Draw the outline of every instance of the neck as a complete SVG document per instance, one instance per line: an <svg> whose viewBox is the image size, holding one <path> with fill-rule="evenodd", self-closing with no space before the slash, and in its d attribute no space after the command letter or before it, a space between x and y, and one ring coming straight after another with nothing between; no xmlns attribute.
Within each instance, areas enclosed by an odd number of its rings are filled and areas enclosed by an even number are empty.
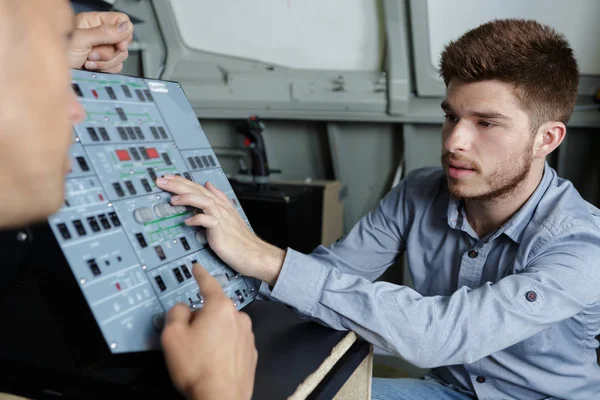
<svg viewBox="0 0 600 400"><path fill-rule="evenodd" d="M467 215L467 219L470 225L481 238L498 229L512 217L526 202L531 196L541 181L544 170L544 164L540 166L532 167L529 174L525 180L512 191L500 197L493 199L484 201L470 200L465 200L465 210Z"/></svg>

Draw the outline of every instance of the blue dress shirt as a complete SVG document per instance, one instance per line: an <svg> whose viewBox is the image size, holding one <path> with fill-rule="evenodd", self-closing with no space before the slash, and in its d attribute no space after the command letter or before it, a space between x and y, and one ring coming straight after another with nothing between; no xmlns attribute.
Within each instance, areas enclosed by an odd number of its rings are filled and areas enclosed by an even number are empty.
<svg viewBox="0 0 600 400"><path fill-rule="evenodd" d="M424 168L411 173L381 201L377 208L362 219L343 240L328 247L319 247L308 256L289 249L278 280L271 293L272 297L335 329L355 331L364 338L420 367L431 368L430 377L484 399L510 398L537 399L552 397L575 399L600 399L600 368L596 360L597 336L600 332L600 211L582 199L570 182L557 177L556 172L546 164L542 180L528 201L501 228L481 238L469 225L460 202L450 197L442 168ZM375 280L405 252L415 289Z"/></svg>

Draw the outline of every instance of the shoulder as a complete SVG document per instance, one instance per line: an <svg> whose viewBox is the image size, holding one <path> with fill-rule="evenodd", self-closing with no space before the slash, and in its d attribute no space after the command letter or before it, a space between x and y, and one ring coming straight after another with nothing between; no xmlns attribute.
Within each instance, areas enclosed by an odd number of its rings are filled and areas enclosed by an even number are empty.
<svg viewBox="0 0 600 400"><path fill-rule="evenodd" d="M413 215L420 212L418 210L430 209L434 204L438 204L442 207L447 207L448 201L448 195L445 174L442 168L438 167L428 167L417 169L412 171L381 200L380 207L387 211L391 211L395 213L402 212L406 216Z"/></svg>
<svg viewBox="0 0 600 400"><path fill-rule="evenodd" d="M435 194L438 193L441 187L445 187L445 175L443 169L439 167L426 167L411 171L407 175L397 186L392 189L391 193L395 193L397 197L401 195L408 198L417 197L430 197Z"/></svg>
<svg viewBox="0 0 600 400"><path fill-rule="evenodd" d="M594 232L600 233L600 210L582 198L580 194L570 181L554 176L544 195L540 200L533 217L533 222L537 225L551 233L557 233L562 232L570 228L579 227L586 228Z"/></svg>
<svg viewBox="0 0 600 400"><path fill-rule="evenodd" d="M557 177L555 173L538 205L527 228L529 238L534 240L530 243L531 255L539 255L555 246L565 243L577 246L597 248L600 241L600 210L582 198L570 181ZM590 248L587 252L598 253Z"/></svg>

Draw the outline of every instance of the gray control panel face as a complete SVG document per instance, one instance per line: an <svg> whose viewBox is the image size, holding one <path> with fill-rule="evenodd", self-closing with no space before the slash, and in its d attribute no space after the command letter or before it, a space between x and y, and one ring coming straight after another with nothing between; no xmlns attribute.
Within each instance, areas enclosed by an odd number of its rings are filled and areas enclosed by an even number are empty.
<svg viewBox="0 0 600 400"><path fill-rule="evenodd" d="M188 207L170 205L170 194L156 187L155 179L165 174L178 174L202 185L209 181L225 193L245 221L249 223L194 113L178 83L72 70L72 87L87 112L86 120L74 127L72 145L70 149L71 171L66 177L64 206L48 219L51 228L112 353L127 353L158 349L162 317L177 302L187 303L191 309L202 307L203 300L192 274L193 263L199 263L213 275L238 309L248 304L256 297L259 282L238 274L217 258L209 248L204 228L187 226L183 221L199 211Z"/></svg>

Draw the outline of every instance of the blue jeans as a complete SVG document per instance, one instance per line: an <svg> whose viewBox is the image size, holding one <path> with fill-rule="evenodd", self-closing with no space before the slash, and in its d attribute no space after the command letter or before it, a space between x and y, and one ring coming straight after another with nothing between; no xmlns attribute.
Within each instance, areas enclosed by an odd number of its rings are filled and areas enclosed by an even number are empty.
<svg viewBox="0 0 600 400"><path fill-rule="evenodd" d="M472 400L473 397L454 390L431 380L416 379L408 378L397 379L383 378L372 378L372 400L399 400L403 399L418 400L432 399L437 400Z"/></svg>

